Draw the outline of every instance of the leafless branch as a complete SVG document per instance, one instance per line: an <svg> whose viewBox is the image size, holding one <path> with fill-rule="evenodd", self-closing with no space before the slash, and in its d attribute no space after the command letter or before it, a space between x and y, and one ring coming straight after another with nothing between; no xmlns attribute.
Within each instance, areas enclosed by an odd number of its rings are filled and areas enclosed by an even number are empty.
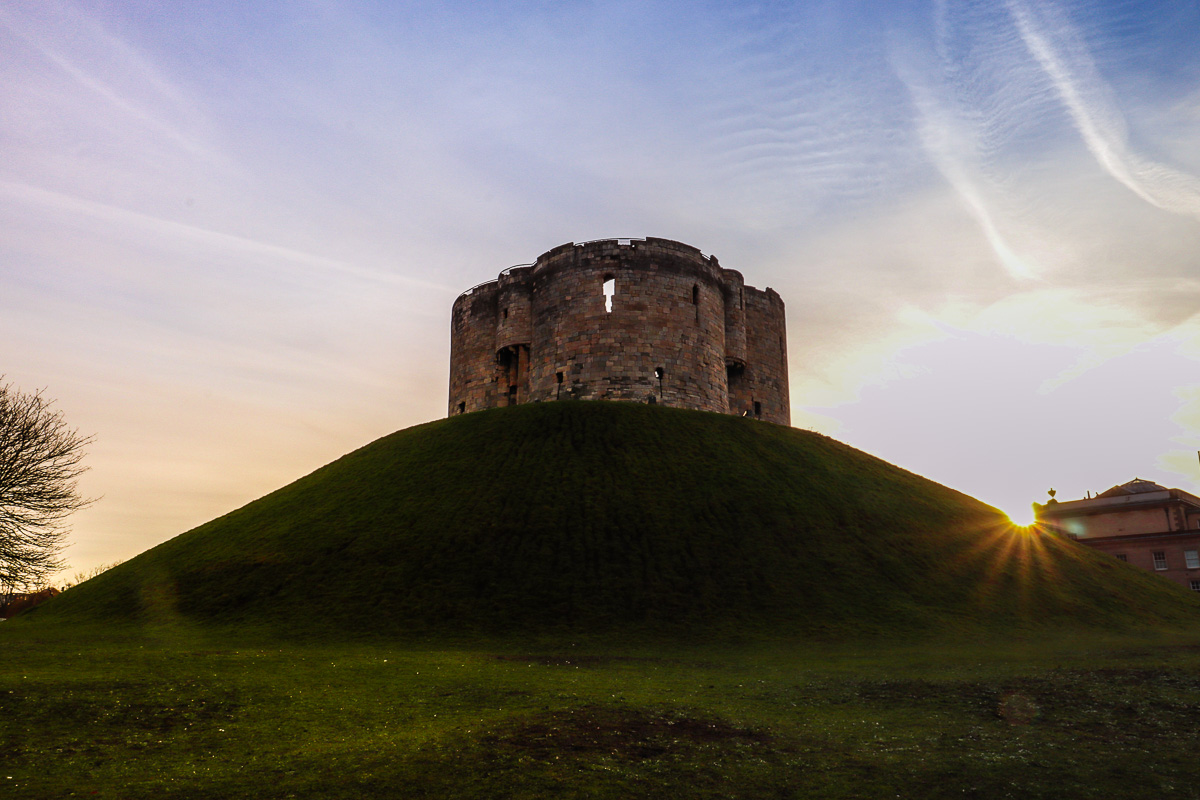
<svg viewBox="0 0 1200 800"><path fill-rule="evenodd" d="M24 393L0 382L0 589L13 590L33 585L64 566L61 557L67 531L65 520L73 512L89 504L78 492L78 478L87 469L82 464L86 448L93 440L67 425L61 411L52 409L53 401L44 398L42 392Z"/></svg>

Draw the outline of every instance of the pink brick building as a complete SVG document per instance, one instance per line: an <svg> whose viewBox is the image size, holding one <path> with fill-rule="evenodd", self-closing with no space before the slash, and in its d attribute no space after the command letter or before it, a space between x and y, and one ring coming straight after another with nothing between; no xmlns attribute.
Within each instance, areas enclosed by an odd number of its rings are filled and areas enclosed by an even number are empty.
<svg viewBox="0 0 1200 800"><path fill-rule="evenodd" d="M1033 505L1038 523L1083 544L1150 571L1193 590L1200 591L1200 498L1179 489L1169 489L1154 482L1136 479L1086 499Z"/></svg>

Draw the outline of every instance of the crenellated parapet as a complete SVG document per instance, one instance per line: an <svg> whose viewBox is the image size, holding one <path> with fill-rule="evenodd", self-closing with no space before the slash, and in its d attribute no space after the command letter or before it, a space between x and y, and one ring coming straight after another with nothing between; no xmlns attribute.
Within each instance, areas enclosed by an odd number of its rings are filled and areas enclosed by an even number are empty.
<svg viewBox="0 0 1200 800"><path fill-rule="evenodd" d="M493 280L460 295L453 307L449 407L450 415L509 404L568 399L610 399L643 402L750 416L790 425L783 301L776 292L746 286L740 272L722 268L717 260L688 245L664 239L647 238L568 243L544 253L534 264L510 268Z"/></svg>

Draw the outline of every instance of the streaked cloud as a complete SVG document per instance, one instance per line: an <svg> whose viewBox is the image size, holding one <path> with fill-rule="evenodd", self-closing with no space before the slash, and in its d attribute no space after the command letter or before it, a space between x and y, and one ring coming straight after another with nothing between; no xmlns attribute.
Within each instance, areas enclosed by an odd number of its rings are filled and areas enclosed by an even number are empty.
<svg viewBox="0 0 1200 800"><path fill-rule="evenodd" d="M92 218L103 223L153 236L174 239L182 246L206 246L232 252L234 257L247 261L272 260L289 264L289 272L294 278L296 268L333 272L345 277L369 282L402 284L447 293L454 291L448 286L421 278L404 276L379 269L373 269L285 247L143 214L112 206L12 182L0 181L0 195L19 203L41 205L53 209Z"/></svg>
<svg viewBox="0 0 1200 800"><path fill-rule="evenodd" d="M1008 5L1024 43L1052 82L1080 134L1099 164L1114 178L1147 202L1170 212L1200 218L1200 179L1138 155L1130 147L1127 127L1122 115L1111 99L1111 93L1096 69L1085 44L1075 30L1048 4L1033 6L1011 0Z"/></svg>

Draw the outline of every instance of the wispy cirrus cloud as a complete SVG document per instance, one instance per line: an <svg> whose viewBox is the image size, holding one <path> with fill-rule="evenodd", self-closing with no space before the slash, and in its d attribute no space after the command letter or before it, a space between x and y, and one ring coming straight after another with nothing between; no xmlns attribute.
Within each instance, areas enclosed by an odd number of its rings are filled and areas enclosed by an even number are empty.
<svg viewBox="0 0 1200 800"><path fill-rule="evenodd" d="M402 285L447 293L456 291L451 287L435 281L405 275L376 267L369 267L284 246L149 215L107 204L9 181L0 180L0 198L26 205L40 205L58 211L89 218L144 236L160 239L172 239L184 246L198 245L223 251L250 263L270 263L279 265L278 269L295 279L298 269L329 273L368 283Z"/></svg>
<svg viewBox="0 0 1200 800"><path fill-rule="evenodd" d="M1167 211L1200 219L1200 178L1156 162L1137 153L1130 145L1128 127L1120 111L1112 99L1112 94L1096 67L1081 36L1050 3L1040 3L1036 6L1010 0L1008 7L1023 42L1051 82L1068 111L1080 135L1098 163L1114 178L1148 203Z"/></svg>
<svg viewBox="0 0 1200 800"><path fill-rule="evenodd" d="M921 148L975 222L994 259L1010 278L1022 281L1042 278L1045 269L1028 246L1030 229L1024 217L1028 206L1014 185L1005 159L1015 140L1029 137L1028 120L1039 115L1047 93L1015 49L1020 45L1003 19L985 4L950 6L943 0L932 3L929 42L895 34L889 43L891 65L907 91Z"/></svg>
<svg viewBox="0 0 1200 800"><path fill-rule="evenodd" d="M40 89L39 104L58 101L61 115L55 121L77 115L79 108L91 109L79 119L98 129L117 128L127 137L131 128L144 131L145 138L168 144L191 159L201 160L209 168L232 169L227 157L203 134L211 129L198 109L200 104L124 40L111 34L96 17L87 15L68 3L48 2L34 5L21 3L14 7L0 8L0 27L14 43L8 65L23 68L3 70L11 82L4 90L14 105L27 89ZM45 135L47 118L43 114L25 118L38 127L13 131L10 120L9 132L29 136ZM30 63L17 61L22 49L35 54L54 70L39 70Z"/></svg>
<svg viewBox="0 0 1200 800"><path fill-rule="evenodd" d="M1015 251L1002 231L1000 223L984 188L984 180L976 167L971 144L975 141L964 128L963 122L939 103L933 92L909 72L906 82L917 113L917 127L921 142L930 158L976 222L998 262L1012 277L1026 280L1038 277L1038 271Z"/></svg>

